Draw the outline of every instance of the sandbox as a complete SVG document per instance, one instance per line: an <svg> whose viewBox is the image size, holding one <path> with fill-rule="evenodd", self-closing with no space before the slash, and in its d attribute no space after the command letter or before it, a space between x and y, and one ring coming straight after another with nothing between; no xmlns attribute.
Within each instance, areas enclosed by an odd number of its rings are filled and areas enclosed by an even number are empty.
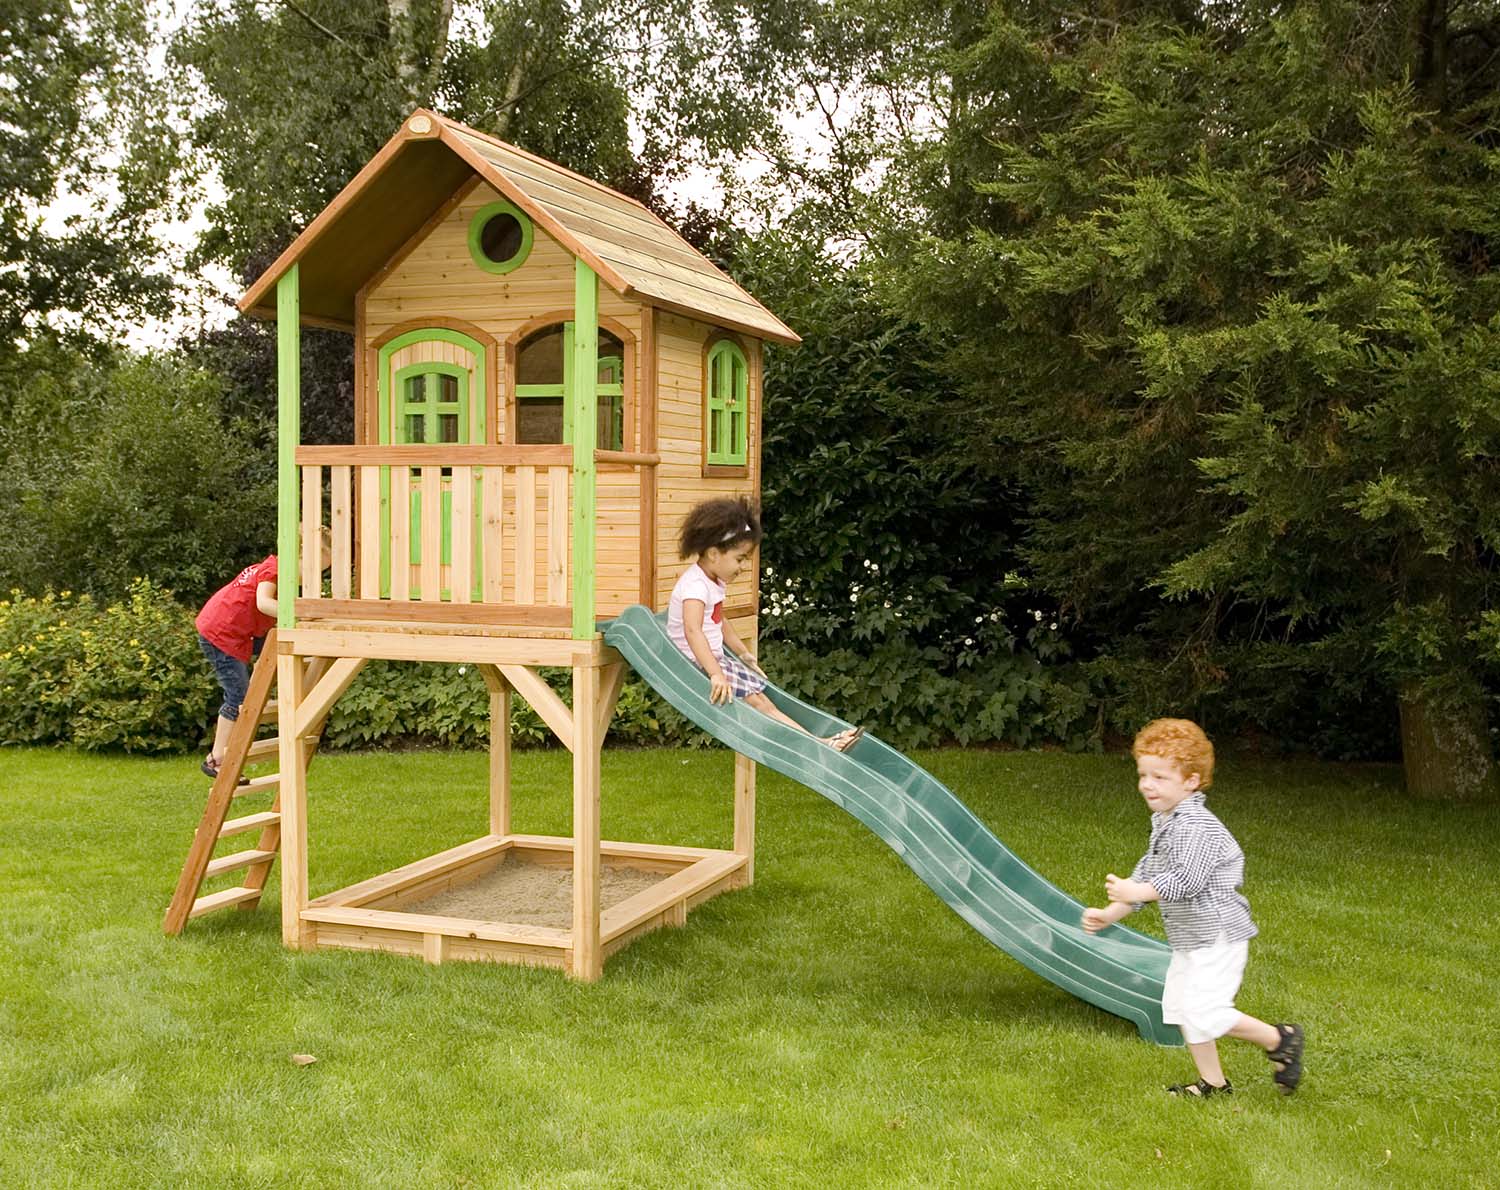
<svg viewBox="0 0 1500 1190"><path fill-rule="evenodd" d="M573 914L573 839L549 836L489 835L311 901L301 914L314 946L371 950L421 956L433 963L454 960L496 961L568 968L571 959ZM600 941L605 957L652 928L685 924L688 909L717 894L746 884L748 857L733 851L600 841Z"/></svg>

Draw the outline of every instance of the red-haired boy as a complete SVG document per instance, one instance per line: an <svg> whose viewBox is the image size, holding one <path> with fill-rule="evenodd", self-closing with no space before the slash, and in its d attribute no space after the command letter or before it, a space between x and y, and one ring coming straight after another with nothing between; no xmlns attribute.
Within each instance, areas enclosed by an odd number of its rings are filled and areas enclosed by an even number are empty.
<svg viewBox="0 0 1500 1190"><path fill-rule="evenodd" d="M1284 1095L1294 1092L1302 1076L1303 1029L1297 1024L1269 1024L1237 1011L1234 1002L1247 960L1249 939L1258 933L1239 888L1243 880L1244 854L1231 834L1205 804L1205 791L1213 780L1214 748L1198 724L1182 719L1158 719L1146 725L1136 736L1132 750L1137 762L1138 788L1153 814L1148 850L1127 880L1109 873L1104 886L1111 903L1104 909L1086 908L1082 927L1091 934L1112 925L1150 901L1159 901L1172 953L1163 991L1163 1021L1180 1027L1200 1077L1195 1083L1168 1087L1169 1094L1201 1097L1233 1092L1218 1059L1217 1038L1228 1035L1259 1044L1273 1065L1273 1082Z"/></svg>

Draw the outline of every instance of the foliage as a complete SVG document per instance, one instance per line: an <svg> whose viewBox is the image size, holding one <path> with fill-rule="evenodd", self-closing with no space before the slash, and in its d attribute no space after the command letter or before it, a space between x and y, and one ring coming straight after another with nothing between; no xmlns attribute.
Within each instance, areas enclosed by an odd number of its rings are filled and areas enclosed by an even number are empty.
<svg viewBox="0 0 1500 1190"><path fill-rule="evenodd" d="M220 383L170 355L134 356L122 351L96 364L45 340L15 358L5 370L15 400L11 419L0 425L0 505L10 509L10 531L0 543L0 581L33 592L57 587L92 593L104 601L124 597L133 579L145 575L182 593L189 600L201 600L244 565L265 555L274 533L274 463L254 422L222 417Z"/></svg>
<svg viewBox="0 0 1500 1190"><path fill-rule="evenodd" d="M15 589L0 604L0 743L72 744L85 749L143 753L178 752L205 743L216 701L214 680L199 648L193 612L174 600L171 592L143 579L131 582L124 599L104 606L89 595L66 590L34 597ZM486 686L474 666L377 662L369 663L335 705L324 736L325 747L365 748L420 745L486 749L489 742L489 700ZM707 744L707 738L633 675L622 690L607 738L616 744ZM511 740L516 747L553 746L557 739L519 694L512 699ZM544 671L566 702L570 701L569 672Z"/></svg>
<svg viewBox="0 0 1500 1190"><path fill-rule="evenodd" d="M988 656L955 673L949 672L942 650L898 638L878 644L816 650L774 643L766 651L766 662L780 685L807 702L835 712L843 719L863 725L900 750L956 743L962 746L999 744L1023 748L1057 744L1076 751L1098 747L1102 739L1098 695L1078 666L1047 664L1030 650Z"/></svg>
<svg viewBox="0 0 1500 1190"><path fill-rule="evenodd" d="M138 0L10 0L0 21L0 292L0 359L47 325L74 332L106 333L114 316L138 312L167 293L168 280L154 269L156 247L151 226L158 209L162 163L146 131L153 125L145 69L147 37L145 5ZM44 209L66 195L76 200L64 213L48 220ZM5 412L8 394L0 394L0 413Z"/></svg>
<svg viewBox="0 0 1500 1190"><path fill-rule="evenodd" d="M488 689L475 666L377 661L369 662L333 708L324 737L330 746L354 748L415 744L436 744L466 748L488 748L490 738ZM703 743L706 738L632 674L623 687L608 733L609 741L626 744ZM555 746L556 737L521 695L513 695L510 729L513 746ZM541 670L565 702L572 704L569 670Z"/></svg>
<svg viewBox="0 0 1500 1190"><path fill-rule="evenodd" d="M1198 9L1148 4L1110 21L1049 9L989 9L985 27L930 59L946 123L932 135L908 137L879 197L884 208L911 214L880 229L882 294L944 340L957 395L932 407L956 451L1025 498L1024 534L1016 544L1025 571L1060 604L1065 630L1093 657L1149 653L1178 692L1175 710L1207 708L1232 683L1231 706L1267 727L1287 715L1283 682L1304 692L1296 714L1311 718L1329 655L1353 667L1344 714L1389 723L1396 690L1415 698L1441 689L1472 705L1494 657L1476 657L1475 636L1491 598L1500 395L1495 377L1500 291L1489 263L1500 245L1493 203L1494 80L1476 58L1413 59L1417 4ZM1448 84L1434 89L1432 71L1447 61Z"/></svg>
<svg viewBox="0 0 1500 1190"><path fill-rule="evenodd" d="M10 599L0 602L0 742L72 743L86 749L147 753L172 752L201 739L204 729L203 663L190 613L172 599L171 592L137 579L122 602L101 606L90 596L65 591L33 598L13 589Z"/></svg>

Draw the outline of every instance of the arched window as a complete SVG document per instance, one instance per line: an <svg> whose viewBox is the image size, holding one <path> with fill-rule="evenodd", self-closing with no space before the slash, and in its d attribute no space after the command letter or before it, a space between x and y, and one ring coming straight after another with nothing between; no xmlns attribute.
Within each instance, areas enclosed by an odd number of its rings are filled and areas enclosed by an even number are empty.
<svg viewBox="0 0 1500 1190"><path fill-rule="evenodd" d="M713 344L708 351L705 369L705 431L707 439L706 461L709 465L746 466L748 451L748 365L743 351L732 340L724 339Z"/></svg>
<svg viewBox="0 0 1500 1190"><path fill-rule="evenodd" d="M573 324L569 322L545 327L528 336L518 346L516 366L517 443L571 443L573 439L567 396L572 365ZM603 449L624 449L624 347L619 337L599 328L596 447Z"/></svg>

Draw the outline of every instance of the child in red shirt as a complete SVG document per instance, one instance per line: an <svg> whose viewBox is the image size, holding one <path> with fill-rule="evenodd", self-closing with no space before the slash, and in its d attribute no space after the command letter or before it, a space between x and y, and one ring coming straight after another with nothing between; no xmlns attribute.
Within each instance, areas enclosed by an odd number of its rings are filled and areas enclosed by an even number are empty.
<svg viewBox="0 0 1500 1190"><path fill-rule="evenodd" d="M208 600L196 619L200 647L213 668L223 691L212 750L199 767L211 778L216 778L248 687L249 665L261 641L276 623L278 563L275 554L258 563L246 568ZM323 527L320 536L322 570L331 567L331 532Z"/></svg>
<svg viewBox="0 0 1500 1190"><path fill-rule="evenodd" d="M248 687L250 662L260 641L277 621L277 557L272 555L242 571L208 600L196 619L200 647L218 678L224 696L218 714L213 748L200 767L208 777L216 777Z"/></svg>

